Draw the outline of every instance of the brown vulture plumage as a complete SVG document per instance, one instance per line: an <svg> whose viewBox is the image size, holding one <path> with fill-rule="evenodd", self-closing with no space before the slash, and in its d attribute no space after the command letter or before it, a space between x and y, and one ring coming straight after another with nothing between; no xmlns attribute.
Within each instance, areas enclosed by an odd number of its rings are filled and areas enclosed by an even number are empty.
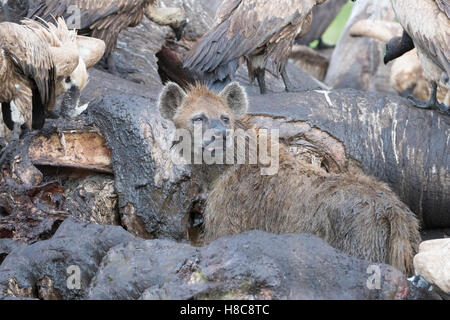
<svg viewBox="0 0 450 320"><path fill-rule="evenodd" d="M10 130L14 130L16 135L20 132L20 126L25 125L29 130L42 127L45 117L45 109L52 109L55 103L56 69L49 46L43 36L28 26L5 22L0 24L0 99L4 122Z"/></svg>
<svg viewBox="0 0 450 320"><path fill-rule="evenodd" d="M436 108L444 112L449 113L449 107L438 102L436 98L437 85L440 83L450 89L450 0L418 0L414 1L406 0L391 0L393 8L400 23L413 42L415 46L426 77L432 83L432 95L429 101L426 102L411 98L415 105L422 108Z"/></svg>
<svg viewBox="0 0 450 320"><path fill-rule="evenodd" d="M14 131L14 137L18 137L20 130L24 125L28 129L40 129L44 124L46 114L52 111L57 96L65 94L65 100L73 100L76 104L67 106L67 108L74 108L78 102L79 94L86 84L88 79L87 69L97 63L103 55L105 47L104 42L100 40L77 36L76 32L69 30L64 20L60 17L54 24L25 20L20 24L5 22L0 24L0 100L4 122L9 129Z"/></svg>
<svg viewBox="0 0 450 320"><path fill-rule="evenodd" d="M314 6L327 0L225 0L217 11L214 26L207 34L203 36L188 54L184 66L192 73L194 77L208 84L226 81L232 77L244 58L247 62L251 80L257 78L262 93L266 92L264 76L267 63L271 60L273 64L273 71L277 76L281 74L288 92L292 88L285 69L295 38L300 34L306 33L312 21L312 10Z"/></svg>
<svg viewBox="0 0 450 320"><path fill-rule="evenodd" d="M29 13L28 18L34 18L39 17L46 21L53 21L54 17L63 17L67 21L71 21L78 30L79 35L89 36L103 40L106 45L105 55L107 59L109 68L112 73L117 73L112 54L116 47L119 34L124 29L137 26L141 23L148 6L154 5L157 0L41 0L41 3L33 11Z"/></svg>

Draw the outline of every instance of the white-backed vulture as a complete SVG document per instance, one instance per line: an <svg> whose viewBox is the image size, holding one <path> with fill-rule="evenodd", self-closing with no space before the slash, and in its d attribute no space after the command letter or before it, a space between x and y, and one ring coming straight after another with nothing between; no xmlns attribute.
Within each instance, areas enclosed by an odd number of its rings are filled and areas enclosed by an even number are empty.
<svg viewBox="0 0 450 320"><path fill-rule="evenodd" d="M51 48L53 59L56 65L57 74L56 93L57 97L65 93L61 108L62 116L69 117L73 117L78 108L81 92L88 82L89 77L87 69L95 65L101 58L105 51L105 44L103 40L82 36L78 36L75 31L69 31L64 19L59 18L56 26L50 23L40 22L28 19L22 21L22 23L32 28L44 36Z"/></svg>
<svg viewBox="0 0 450 320"><path fill-rule="evenodd" d="M278 1L266 0L225 0L219 8L216 14L215 23L211 30L200 39L188 54L185 60L184 67L192 73L194 77L208 84L225 82L233 78L234 74L245 57L247 63L251 80L257 79L261 93L266 93L265 78L266 64L271 60L273 64L273 71L277 76L281 74L287 91L294 90L288 78L285 69L295 39L297 35L306 33L312 21L312 10L314 6L327 0L282 0Z"/></svg>
<svg viewBox="0 0 450 320"><path fill-rule="evenodd" d="M409 40L405 40L405 34L403 28L400 23L380 20L360 20L353 25L350 30L350 35L354 37L369 37L384 43L390 43L391 46L387 45L392 51L388 49L384 59L385 61L394 55L397 55L391 67L390 80L392 87L401 95L407 95L411 93L419 99L426 100L430 99L430 87L427 80L423 74L423 70L415 48L412 50L407 50ZM438 84L438 88L437 95L438 101L448 104L450 101L450 90L444 86Z"/></svg>
<svg viewBox="0 0 450 320"><path fill-rule="evenodd" d="M424 102L412 97L409 98L417 107L429 109L437 109L449 114L449 107L444 104L438 102L436 97L438 82L450 88L450 0L417 0L413 2L408 0L391 0L393 8L400 23L406 32L411 38L415 46L426 77L431 82L432 93L429 101Z"/></svg>
<svg viewBox="0 0 450 320"><path fill-rule="evenodd" d="M52 21L54 17L61 17L74 23L79 35L87 36L103 40L106 45L105 55L110 73L117 73L117 70L112 53L116 47L119 33L126 28L138 26L142 21L144 14L151 19L155 15L155 11L150 9L156 4L157 0L41 0L41 3L34 10L29 13L28 18L40 17L46 21ZM176 21L170 20L167 24L173 26L178 38L185 22L181 23L177 20Z"/></svg>
<svg viewBox="0 0 450 320"><path fill-rule="evenodd" d="M14 131L14 138L18 137L21 127L29 130L43 128L47 112L51 112L55 105L56 97L62 94L71 95L82 90L88 80L86 68L96 63L104 53L104 43L100 40L89 39L89 42L77 38L75 31L69 31L63 19L59 19L56 24L43 24L28 20L21 21L24 24L18 24L5 22L0 24L0 102L2 106L2 114L4 122L9 129Z"/></svg>

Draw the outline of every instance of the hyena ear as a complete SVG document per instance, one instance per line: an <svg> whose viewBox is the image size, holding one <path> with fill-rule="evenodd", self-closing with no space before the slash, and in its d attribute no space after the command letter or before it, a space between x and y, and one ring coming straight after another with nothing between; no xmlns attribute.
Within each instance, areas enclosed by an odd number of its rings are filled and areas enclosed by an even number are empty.
<svg viewBox="0 0 450 320"><path fill-rule="evenodd" d="M159 98L158 106L160 113L162 117L168 120L172 120L175 115L177 109L180 107L183 100L186 96L186 94L180 86L173 82L169 82L164 88Z"/></svg>
<svg viewBox="0 0 450 320"><path fill-rule="evenodd" d="M228 105L236 118L240 118L242 116L247 112L248 108L248 98L245 89L237 82L232 82L224 88L220 95L223 98L227 101Z"/></svg>

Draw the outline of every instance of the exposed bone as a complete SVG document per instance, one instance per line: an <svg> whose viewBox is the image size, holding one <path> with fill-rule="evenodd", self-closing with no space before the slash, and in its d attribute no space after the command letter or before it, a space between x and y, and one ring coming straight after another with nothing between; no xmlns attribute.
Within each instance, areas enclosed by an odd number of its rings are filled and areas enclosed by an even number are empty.
<svg viewBox="0 0 450 320"><path fill-rule="evenodd" d="M41 165L59 167L67 167L92 170L93 171L108 173L112 173L111 164L111 151L108 149L104 140L97 132L67 131L63 132L65 139L65 147L61 143L58 134L54 134L47 138L43 136L36 137L30 146L29 152L29 156L34 165Z"/></svg>

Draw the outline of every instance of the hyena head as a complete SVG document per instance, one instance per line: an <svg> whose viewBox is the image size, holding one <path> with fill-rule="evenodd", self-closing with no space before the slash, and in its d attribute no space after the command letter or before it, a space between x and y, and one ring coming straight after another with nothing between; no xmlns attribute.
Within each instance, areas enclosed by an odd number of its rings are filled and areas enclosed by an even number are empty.
<svg viewBox="0 0 450 320"><path fill-rule="evenodd" d="M181 131L180 129L189 134L191 138L191 146L193 154L204 154L204 152L210 152L213 156L218 147L222 150L232 145L232 133L235 128L235 122L241 118L247 111L248 107L248 100L244 88L240 86L237 82L233 82L226 87L223 91L217 94L211 91L204 85L198 85L192 86L185 91L175 83L171 83L167 84L160 95L159 104L159 110L162 117L173 122L177 130Z"/></svg>

